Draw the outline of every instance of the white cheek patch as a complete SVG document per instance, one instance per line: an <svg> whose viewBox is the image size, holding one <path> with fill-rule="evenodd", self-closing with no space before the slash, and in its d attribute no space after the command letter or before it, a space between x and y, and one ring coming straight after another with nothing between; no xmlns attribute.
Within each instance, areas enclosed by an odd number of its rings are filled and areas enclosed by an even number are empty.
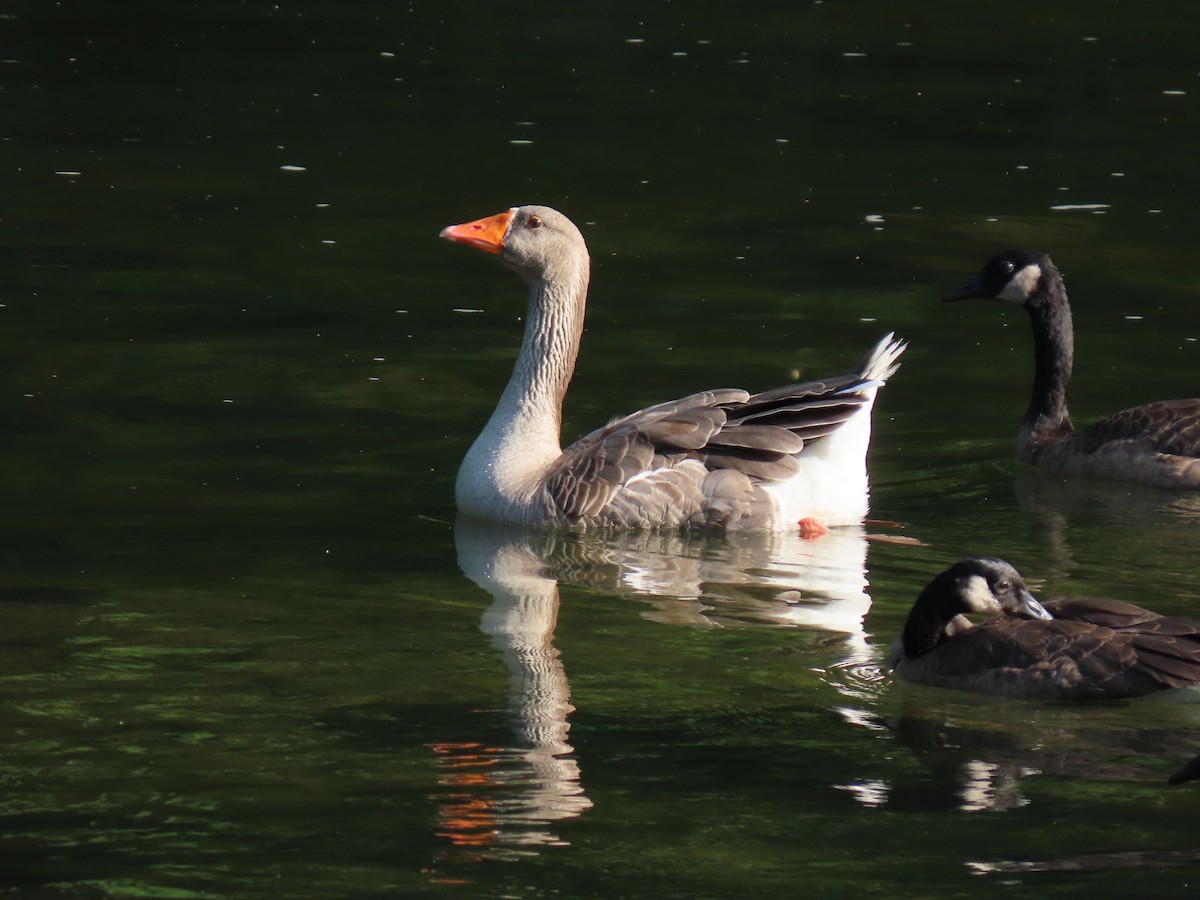
<svg viewBox="0 0 1200 900"><path fill-rule="evenodd" d="M1036 264L1031 264L1022 268L1012 276L1001 292L997 295L997 299L1014 304L1024 304L1036 289L1042 275L1041 267Z"/></svg>
<svg viewBox="0 0 1200 900"><path fill-rule="evenodd" d="M962 596L966 606L970 611L978 613L999 613L1001 608L986 579L978 575L971 575L963 587Z"/></svg>

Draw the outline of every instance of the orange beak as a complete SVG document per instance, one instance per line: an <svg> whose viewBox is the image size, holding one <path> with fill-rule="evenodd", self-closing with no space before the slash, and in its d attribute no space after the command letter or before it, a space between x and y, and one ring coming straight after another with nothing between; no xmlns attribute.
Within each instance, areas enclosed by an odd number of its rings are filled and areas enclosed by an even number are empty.
<svg viewBox="0 0 1200 900"><path fill-rule="evenodd" d="M440 237L480 249L489 253L498 254L502 251L509 226L515 215L514 209L506 212L462 224L447 226L440 233Z"/></svg>

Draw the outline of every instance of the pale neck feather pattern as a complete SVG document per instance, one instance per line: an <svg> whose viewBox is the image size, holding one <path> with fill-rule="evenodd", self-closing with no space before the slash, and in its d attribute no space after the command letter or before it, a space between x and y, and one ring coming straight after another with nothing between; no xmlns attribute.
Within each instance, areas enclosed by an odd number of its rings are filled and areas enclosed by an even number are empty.
<svg viewBox="0 0 1200 900"><path fill-rule="evenodd" d="M456 482L456 498L461 510L488 517L540 521L547 514L539 502L545 470L561 455L561 407L577 360L583 328L590 263L586 255L571 266L557 266L543 278L527 278L530 286L527 320L522 344L513 372L492 416L466 456Z"/></svg>

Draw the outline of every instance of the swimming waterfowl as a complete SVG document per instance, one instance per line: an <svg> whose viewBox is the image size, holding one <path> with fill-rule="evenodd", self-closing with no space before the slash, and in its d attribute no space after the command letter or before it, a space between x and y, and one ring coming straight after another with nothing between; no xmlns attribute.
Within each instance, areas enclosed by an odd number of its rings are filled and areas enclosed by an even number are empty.
<svg viewBox="0 0 1200 900"><path fill-rule="evenodd" d="M887 334L850 374L752 394L740 389L710 390L638 411L590 433L564 450L560 447L561 407L577 359L583 327L590 263L584 237L566 215L545 206L521 206L490 217L444 228L441 237L497 255L528 284L528 312L522 346L510 379L488 423L467 454L457 477L456 498L461 512L491 520L581 528L594 527L637 528L712 527L733 530L779 530L798 527L817 533L830 526L859 523L867 510L868 484L865 457L870 437L870 414L877 390L895 371L905 344Z"/></svg>
<svg viewBox="0 0 1200 900"><path fill-rule="evenodd" d="M1017 437L1017 455L1022 461L1067 474L1085 474L1139 482L1165 488L1200 488L1200 398L1153 402L1125 410L1076 432L1068 413L1067 396L1073 360L1073 321L1062 276L1047 254L1026 250L1009 250L992 257L976 277L943 298L948 301L976 298L996 299L1026 307L1031 317L1035 348L1035 374L1031 401Z"/></svg>
<svg viewBox="0 0 1200 900"><path fill-rule="evenodd" d="M968 556L934 578L916 600L902 633L892 645L891 666L898 676L916 683L1005 696L1070 700L1133 697L1200 684L1200 623L1186 618L1163 616L1131 604L1106 599L1069 599L1041 604L1031 595L1019 573L1003 559ZM996 617L973 626L968 618L970 613Z"/></svg>

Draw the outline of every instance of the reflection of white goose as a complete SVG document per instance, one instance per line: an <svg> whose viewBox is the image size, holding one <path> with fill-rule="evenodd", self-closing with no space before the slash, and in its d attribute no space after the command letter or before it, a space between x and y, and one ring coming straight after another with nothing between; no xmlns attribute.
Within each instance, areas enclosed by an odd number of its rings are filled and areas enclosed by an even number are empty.
<svg viewBox="0 0 1200 900"><path fill-rule="evenodd" d="M559 601L557 581L544 573L544 564L531 547L520 540L519 533L460 527L455 530L459 564L465 575L493 596L493 603L482 616L481 627L500 651L511 674L510 706L520 747L514 756L523 763L515 772L502 765L489 774L493 779L515 789L510 797L497 799L494 812L500 827L522 823L543 823L575 817L593 805L583 794L578 764L568 741L570 705L568 680L553 640ZM559 843L557 836L542 832L519 831L507 835L511 843Z"/></svg>
<svg viewBox="0 0 1200 900"><path fill-rule="evenodd" d="M500 539L524 546L540 563L542 573L558 582L644 598L653 606L647 617L660 622L705 627L735 624L790 625L849 635L852 643L865 649L864 617L870 606L865 573L867 539L861 527L840 528L811 541L795 533L685 534L670 532L590 532L532 531L460 517L456 532L461 560L469 545L494 546ZM475 547L471 556L477 560L482 552Z"/></svg>
<svg viewBox="0 0 1200 900"><path fill-rule="evenodd" d="M459 565L465 575L492 595L494 601L482 616L481 627L500 651L511 674L510 703L519 749L488 751L495 763L488 767L487 842L520 845L561 843L556 835L529 827L578 816L592 805L582 790L579 766L569 742L571 703L566 673L553 640L559 606L558 582L647 598L653 609L646 616L662 623L709 627L746 623L805 627L847 635L847 661L865 659L869 651L862 621L870 605L865 578L866 540L861 528L840 529L810 541L793 534L692 535L660 532L579 533L529 529L460 517L455 532Z"/></svg>
<svg viewBox="0 0 1200 900"><path fill-rule="evenodd" d="M861 527L845 527L808 541L795 532L717 536L687 536L676 534L573 535L579 548L593 558L605 560L611 584L596 585L611 591L636 594L648 598L655 609L647 616L661 622L709 626L745 623L794 626L847 634L856 647L865 648L864 617L870 606L865 574L866 538Z"/></svg>

